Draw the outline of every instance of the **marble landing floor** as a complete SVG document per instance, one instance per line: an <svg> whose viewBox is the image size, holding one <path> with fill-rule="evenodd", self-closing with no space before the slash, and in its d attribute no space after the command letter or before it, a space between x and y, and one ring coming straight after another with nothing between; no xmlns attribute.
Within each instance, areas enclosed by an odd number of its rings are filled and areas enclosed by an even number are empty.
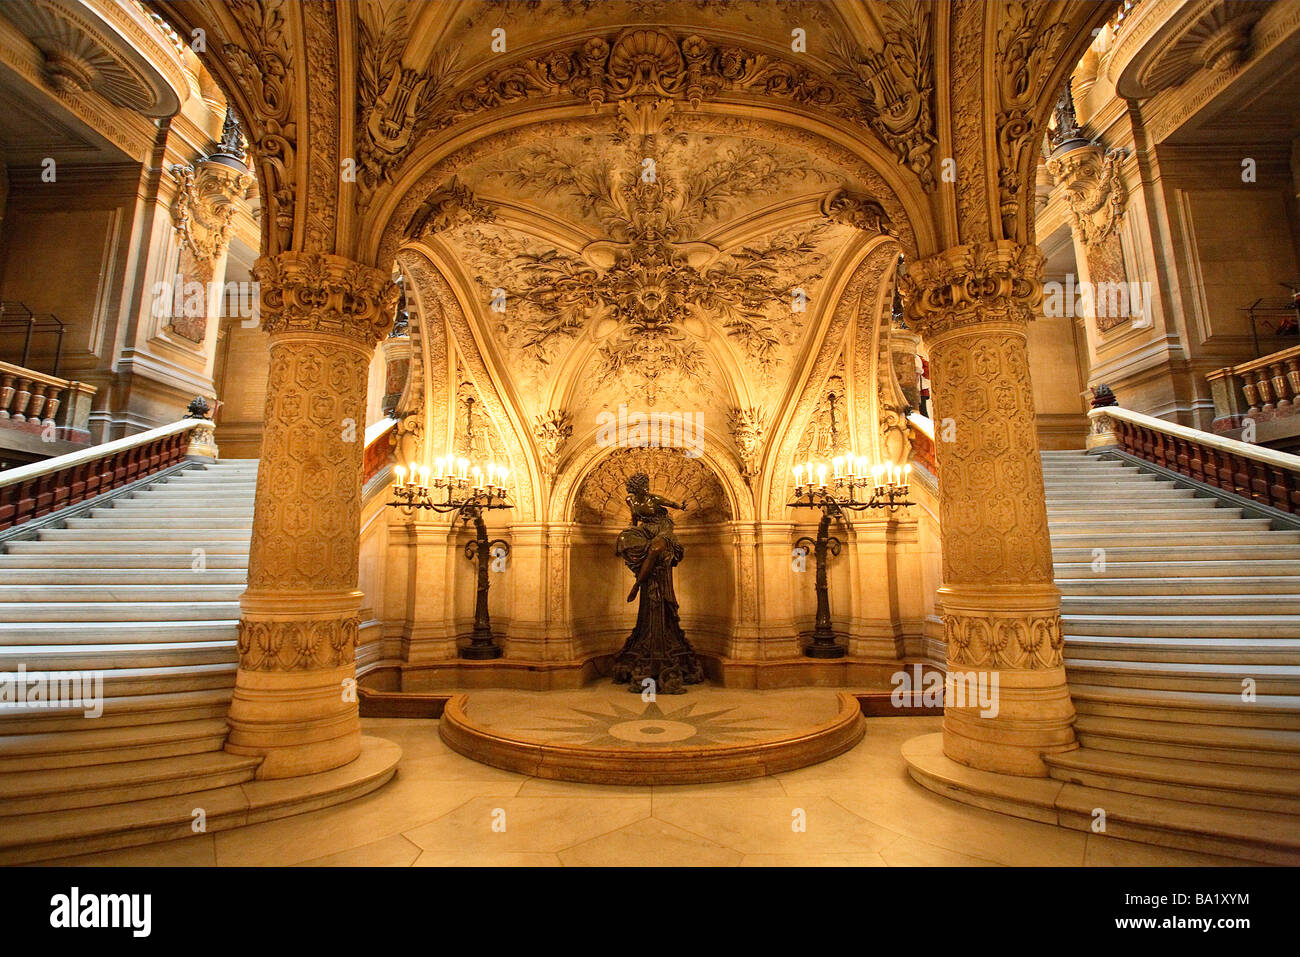
<svg viewBox="0 0 1300 957"><path fill-rule="evenodd" d="M899 747L909 737L940 730L941 717L887 717L867 719L867 735L855 749L830 761L787 773L735 783L645 787L617 787L549 781L491 768L453 753L438 737L436 720L362 719L363 733L395 740L405 752L394 779L375 793L346 804L261 824L154 845L99 853L49 863L109 866L250 866L265 865L352 866L1002 866L1214 865L1241 863L1205 855L1165 849L1037 823L955 803L923 789L907 776ZM803 832L791 827L800 811L807 823Z"/></svg>

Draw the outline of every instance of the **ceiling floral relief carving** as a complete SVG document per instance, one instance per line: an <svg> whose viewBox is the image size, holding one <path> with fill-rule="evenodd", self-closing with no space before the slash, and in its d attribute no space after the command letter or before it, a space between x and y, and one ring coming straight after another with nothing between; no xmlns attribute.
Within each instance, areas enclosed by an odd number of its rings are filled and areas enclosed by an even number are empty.
<svg viewBox="0 0 1300 957"><path fill-rule="evenodd" d="M839 178L831 167L810 164L804 155L759 141L727 137L660 136L615 134L530 146L509 153L483 171L474 187L480 203L488 192L524 198L562 214L599 238L573 252L478 221L453 230L449 241L462 251L486 303L505 294L504 311L492 316L508 345L533 367L552 365L577 338L590 334L598 343L592 381L642 395L651 403L664 391L685 384L706 387L710 366L701 343L713 334L726 338L754 377L770 377L789 352L815 302L830 253L856 228L890 228L884 210L870 199L826 188ZM777 195L793 192L833 194L830 213L724 249L702 238Z"/></svg>

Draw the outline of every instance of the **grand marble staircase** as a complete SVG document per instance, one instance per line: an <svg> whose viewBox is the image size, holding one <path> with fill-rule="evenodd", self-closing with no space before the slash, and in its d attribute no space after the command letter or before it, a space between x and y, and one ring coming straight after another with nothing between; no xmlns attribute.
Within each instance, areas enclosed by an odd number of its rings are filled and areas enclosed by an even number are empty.
<svg viewBox="0 0 1300 957"><path fill-rule="evenodd" d="M129 827L155 830L190 823L193 809L213 797L213 813L223 804L221 790L252 780L259 761L222 752L237 660L238 597L245 587L257 466L256 460L230 460L180 471L65 522L66 527L40 530L35 539L9 542L0 555L0 671L102 673L103 714L87 719L84 707L53 708L30 704L0 709L0 861L23 859L48 839L76 837L88 840Z"/></svg>
<svg viewBox="0 0 1300 957"><path fill-rule="evenodd" d="M1063 822L1085 827L1104 809L1109 834L1264 861L1300 861L1300 531L1270 529L1268 519L1244 518L1241 511L1130 465L1069 452L1045 452L1043 463L1057 583L1061 590L1067 677L1078 716L1079 750L1048 758L1052 778L1070 784L1054 800Z"/></svg>

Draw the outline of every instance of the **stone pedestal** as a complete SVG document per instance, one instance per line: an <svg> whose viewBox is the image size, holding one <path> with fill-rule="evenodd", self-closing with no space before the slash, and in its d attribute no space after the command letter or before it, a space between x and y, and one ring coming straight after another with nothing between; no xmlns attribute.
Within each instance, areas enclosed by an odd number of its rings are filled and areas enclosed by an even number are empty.
<svg viewBox="0 0 1300 957"><path fill-rule="evenodd" d="M391 324L397 290L384 272L332 255L286 253L257 263L254 274L261 284L263 325L270 336L270 373L249 566L249 587L241 599L238 672L230 713L229 753L265 756L257 776L275 778L322 772L353 760L361 750L355 675L355 654L361 594L357 587L361 480L367 371L373 348Z"/></svg>
<svg viewBox="0 0 1300 957"><path fill-rule="evenodd" d="M921 333L929 351L935 406L954 421L953 440L936 442L939 476L944 582L939 594L945 628L950 692L970 690L964 702L948 699L944 727L944 752L953 760L982 770L1033 776L1048 774L1041 755L1075 749L1074 714L1063 670L1059 593L1055 586L1027 354L1027 324L1040 310L1042 257L1037 247L1003 241L957 248L910 265L902 283L909 325Z"/></svg>

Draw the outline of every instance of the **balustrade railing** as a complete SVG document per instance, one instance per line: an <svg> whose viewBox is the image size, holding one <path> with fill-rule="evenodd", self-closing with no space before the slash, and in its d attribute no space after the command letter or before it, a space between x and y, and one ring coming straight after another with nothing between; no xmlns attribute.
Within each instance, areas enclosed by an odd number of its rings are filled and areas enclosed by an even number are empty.
<svg viewBox="0 0 1300 957"><path fill-rule="evenodd" d="M150 431L28 465L0 472L0 531L49 514L147 477L179 463L188 457L212 459L216 453L211 419L187 418Z"/></svg>
<svg viewBox="0 0 1300 957"><path fill-rule="evenodd" d="M1300 457L1192 429L1115 406L1093 408L1090 413L1091 431L1088 448L1114 447L1135 457L1208 486L1222 490L1289 514L1300 515Z"/></svg>
<svg viewBox="0 0 1300 957"><path fill-rule="evenodd" d="M36 433L49 426L60 429L59 438L71 441L89 441L88 425L91 400L97 390L94 386L64 379L0 361L0 426L19 427ZM57 417L62 408L63 416Z"/></svg>

